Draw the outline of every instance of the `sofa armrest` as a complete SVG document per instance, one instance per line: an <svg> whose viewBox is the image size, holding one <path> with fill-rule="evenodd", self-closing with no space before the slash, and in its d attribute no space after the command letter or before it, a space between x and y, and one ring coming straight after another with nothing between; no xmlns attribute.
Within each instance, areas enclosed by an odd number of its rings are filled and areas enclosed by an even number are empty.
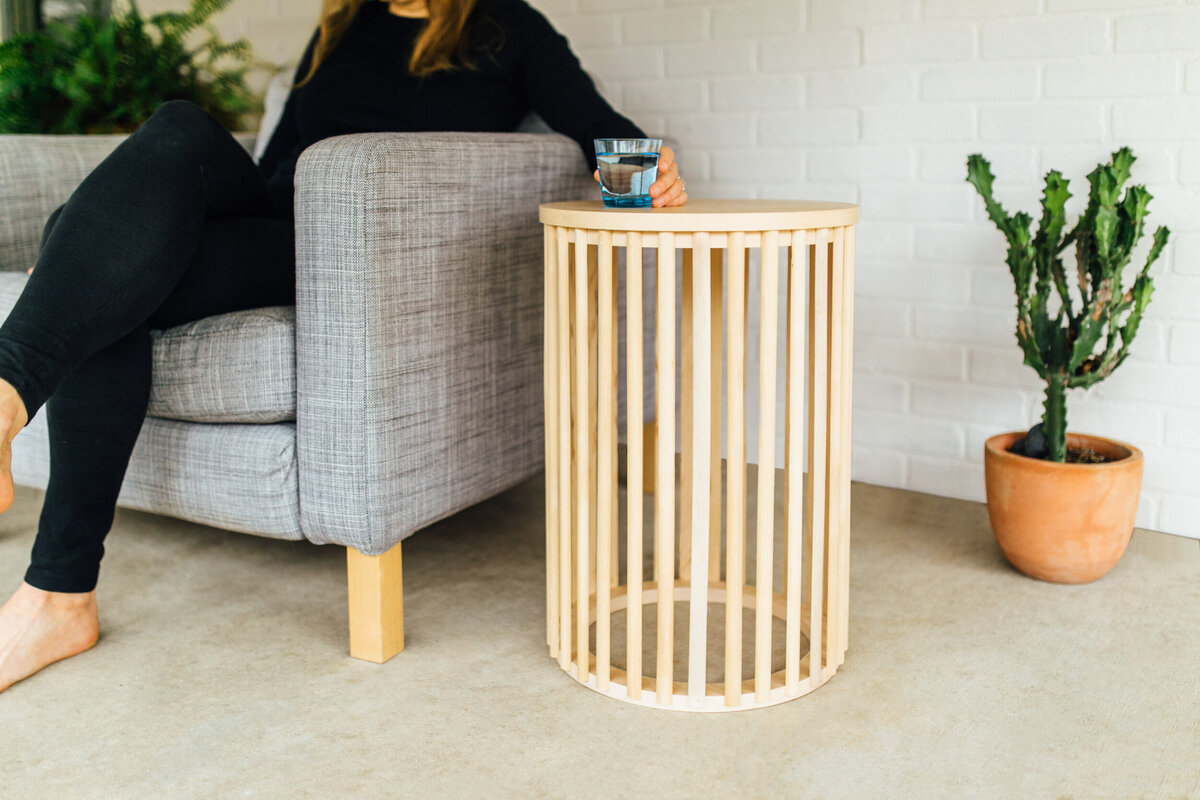
<svg viewBox="0 0 1200 800"><path fill-rule="evenodd" d="M81 135L0 134L0 271L24 271L33 266L39 253L43 228L52 211L63 203L86 176L126 138L128 134ZM248 150L253 148L255 133L234 133L235 138Z"/></svg>
<svg viewBox="0 0 1200 800"><path fill-rule="evenodd" d="M576 143L562 136L541 134L373 133L332 137L310 147L301 155L296 174L297 274L297 446L302 530L311 541L352 546L369 555L381 554L410 533L507 488L535 473L542 466L542 232L536 208L542 202L595 196L596 190Z"/></svg>

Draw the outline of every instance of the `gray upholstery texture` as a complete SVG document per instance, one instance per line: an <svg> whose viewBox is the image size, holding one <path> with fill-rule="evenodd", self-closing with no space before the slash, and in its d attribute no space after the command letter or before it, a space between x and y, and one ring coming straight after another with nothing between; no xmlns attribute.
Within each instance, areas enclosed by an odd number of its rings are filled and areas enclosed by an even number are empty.
<svg viewBox="0 0 1200 800"><path fill-rule="evenodd" d="M148 414L158 418L210 423L268 423L295 420L295 386L294 307L261 308L214 316L163 331L152 331L152 383ZM28 279L24 273L0 272L0 320L7 315Z"/></svg>
<svg viewBox="0 0 1200 800"><path fill-rule="evenodd" d="M435 133L431 134L361 134L325 139L304 151L297 168L297 425L302 527L311 541L349 543L368 554L380 554L408 534L517 483L540 468L542 461L542 230L534 211L540 202L594 195L595 191L574 141L560 135Z"/></svg>
<svg viewBox="0 0 1200 800"><path fill-rule="evenodd" d="M269 425L199 424L147 418L135 447L118 502L120 506L172 516L225 529L284 539L303 539L298 514L294 422ZM44 489L49 479L49 445L44 408L14 440L12 468L16 482Z"/></svg>
<svg viewBox="0 0 1200 800"><path fill-rule="evenodd" d="M295 373L295 314L292 305L239 311L210 317L162 331L152 331L153 377L148 414L154 417L204 423L270 423L295 420L296 396Z"/></svg>

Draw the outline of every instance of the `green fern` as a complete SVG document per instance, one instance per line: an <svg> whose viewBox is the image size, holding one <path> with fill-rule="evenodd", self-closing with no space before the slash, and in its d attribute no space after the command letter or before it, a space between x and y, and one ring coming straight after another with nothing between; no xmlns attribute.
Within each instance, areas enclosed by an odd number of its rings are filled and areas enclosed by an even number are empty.
<svg viewBox="0 0 1200 800"><path fill-rule="evenodd" d="M242 115L258 107L243 78L251 62L250 44L244 39L224 43L208 20L232 0L193 0L188 11L159 13L144 19L133 0L126 14L102 20L85 14L64 22L51 22L42 31L16 36L0 44L0 133L105 133L134 131L161 103L174 99L188 100L203 108L230 130L239 130ZM208 38L192 49L185 42L195 30L207 31Z"/></svg>

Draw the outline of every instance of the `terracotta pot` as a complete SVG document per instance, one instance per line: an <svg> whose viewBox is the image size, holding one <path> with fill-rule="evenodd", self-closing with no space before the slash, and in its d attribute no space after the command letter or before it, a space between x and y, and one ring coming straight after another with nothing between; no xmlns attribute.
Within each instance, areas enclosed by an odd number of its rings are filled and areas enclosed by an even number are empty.
<svg viewBox="0 0 1200 800"><path fill-rule="evenodd" d="M1052 582L1074 584L1091 582L1108 573L1121 558L1131 538L1142 479L1143 453L1135 447L1110 439L1078 434L1067 434L1069 448L1089 447L1114 460L1100 464L1065 464L1031 458L1008 452L1013 443L1025 435L1022 431L993 436L985 442L985 475L988 511L994 535L1009 563L1028 576Z"/></svg>

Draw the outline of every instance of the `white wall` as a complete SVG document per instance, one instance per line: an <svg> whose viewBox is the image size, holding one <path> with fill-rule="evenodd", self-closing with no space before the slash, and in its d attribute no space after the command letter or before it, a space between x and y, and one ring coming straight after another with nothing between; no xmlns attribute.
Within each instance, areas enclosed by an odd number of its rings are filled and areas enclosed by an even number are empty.
<svg viewBox="0 0 1200 800"><path fill-rule="evenodd" d="M1086 194L1085 172L1123 143L1140 156L1133 175L1153 192L1151 224L1169 224L1173 242L1155 269L1156 293L1130 359L1109 381L1070 400L1070 429L1115 436L1141 446L1147 458L1139 525L1200 538L1200 4L1146 0L725 0L532 0L571 41L587 68L600 76L613 103L647 129L677 136L685 148L684 172L693 195L833 199L859 202L854 476L857 480L982 500L981 442L995 431L1028 427L1040 411L1039 387L1031 370L1023 366L1013 335L1012 287L1003 260L1003 244L964 178L966 154L980 150L993 161L1000 195L1011 207L1035 208L1042 173L1056 167L1072 179L1075 195ZM218 22L224 33L248 36L266 59L294 60L316 21L317 0L237 0ZM142 0L146 10L182 6L182 0Z"/></svg>
<svg viewBox="0 0 1200 800"><path fill-rule="evenodd" d="M1108 382L1070 399L1070 429L1115 436L1141 446L1147 458L1139 525L1200 538L1200 3L1136 0L783 0L716 3L691 0L533 0L569 36L586 65L603 76L618 106L645 127L667 132L686 145L685 175L695 195L840 199L862 203L858 251L854 476L861 481L982 500L982 440L998 431L1028 427L1040 412L1040 387L1015 346L1011 280L1003 263L1003 243L965 180L965 155L979 150L992 160L1004 202L1034 211L1043 172L1056 167L1072 178L1075 195L1086 195L1085 173L1120 144L1130 144L1139 158L1133 175L1153 192L1151 223L1171 226L1173 244L1154 270L1156 293L1131 357Z"/></svg>

